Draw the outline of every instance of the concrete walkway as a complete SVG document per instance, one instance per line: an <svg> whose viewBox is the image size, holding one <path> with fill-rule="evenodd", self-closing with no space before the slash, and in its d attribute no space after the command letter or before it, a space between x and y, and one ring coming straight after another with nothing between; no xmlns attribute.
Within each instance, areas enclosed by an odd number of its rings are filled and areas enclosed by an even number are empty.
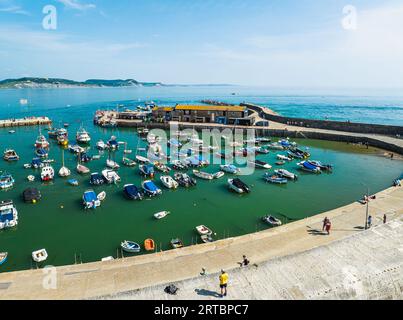
<svg viewBox="0 0 403 320"><path fill-rule="evenodd" d="M362 228L365 222L365 206L356 203L316 216L277 228L236 238L224 240L209 244L196 246L149 255L109 262L102 262L56 268L57 284L55 291L44 289L43 282L47 279L42 270L28 271L0 274L0 299L79 299L92 298L118 294L152 286L181 281L197 277L204 266L209 274L217 273L223 268L229 270L237 268L237 262L241 260L243 254L247 255L250 260L260 265L270 260L293 255L322 246L326 246L336 241L362 233ZM371 202L370 209L375 224L382 224L381 218L385 212L389 219L399 219L403 213L403 188L390 188L378 194L377 199ZM325 216L329 217L333 224L333 230L330 236L325 235L321 232L323 220ZM290 270L288 282L293 282L295 277ZM403 237L401 233L395 237ZM356 246L361 246L357 241ZM319 267L316 272L321 272ZM280 276L286 278L286 274Z"/></svg>

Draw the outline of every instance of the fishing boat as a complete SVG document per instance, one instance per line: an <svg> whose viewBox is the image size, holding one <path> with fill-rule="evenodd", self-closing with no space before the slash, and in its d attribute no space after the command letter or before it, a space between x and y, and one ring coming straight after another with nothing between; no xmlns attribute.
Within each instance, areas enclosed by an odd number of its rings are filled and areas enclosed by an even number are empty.
<svg viewBox="0 0 403 320"><path fill-rule="evenodd" d="M110 140L107 143L108 148L112 151L115 151L119 149L119 144L116 137L114 136L112 136Z"/></svg>
<svg viewBox="0 0 403 320"><path fill-rule="evenodd" d="M161 176L160 179L162 183L166 188L171 189L177 189L179 187L179 183L176 181L170 176L166 176Z"/></svg>
<svg viewBox="0 0 403 320"><path fill-rule="evenodd" d="M304 161L297 164L301 170L312 173L319 174L321 173L321 169L318 167L306 161Z"/></svg>
<svg viewBox="0 0 403 320"><path fill-rule="evenodd" d="M35 180L35 176L31 175L30 174L27 178L28 181L30 182L34 182Z"/></svg>
<svg viewBox="0 0 403 320"><path fill-rule="evenodd" d="M79 181L75 179L71 179L69 180L68 181L69 185L74 186L79 186Z"/></svg>
<svg viewBox="0 0 403 320"><path fill-rule="evenodd" d="M114 171L109 169L106 169L102 171L102 175L108 184L115 184L120 182L121 180L120 176Z"/></svg>
<svg viewBox="0 0 403 320"><path fill-rule="evenodd" d="M219 179L225 176L225 173L222 171L220 171L214 174L213 175L214 179Z"/></svg>
<svg viewBox="0 0 403 320"><path fill-rule="evenodd" d="M288 157L284 155L278 154L277 157L278 160L287 161L292 161L292 158Z"/></svg>
<svg viewBox="0 0 403 320"><path fill-rule="evenodd" d="M61 134L60 134L57 136L57 140L58 144L64 147L68 146L69 141L67 135Z"/></svg>
<svg viewBox="0 0 403 320"><path fill-rule="evenodd" d="M0 201L0 230L14 227L18 225L18 212L12 200L8 200L4 201Z"/></svg>
<svg viewBox="0 0 403 320"><path fill-rule="evenodd" d="M7 252L0 252L0 265L1 265L5 264L7 260L8 254Z"/></svg>
<svg viewBox="0 0 403 320"><path fill-rule="evenodd" d="M274 184L287 184L288 182L289 181L285 178L281 177L277 175L273 175L269 173L266 173L264 176L264 180L267 182Z"/></svg>
<svg viewBox="0 0 403 320"><path fill-rule="evenodd" d="M177 249L185 247L184 246L184 245L181 239L177 238L176 239L172 239L171 241L171 245L173 249Z"/></svg>
<svg viewBox="0 0 403 320"><path fill-rule="evenodd" d="M96 194L94 190L86 190L88 191L84 192L82 199L83 199L83 204L85 209L95 209L101 205L101 201L98 199Z"/></svg>
<svg viewBox="0 0 403 320"><path fill-rule="evenodd" d="M128 253L139 253L141 250L141 248L139 244L135 242L131 241L128 241L126 240L122 242L121 245L122 250Z"/></svg>
<svg viewBox="0 0 403 320"><path fill-rule="evenodd" d="M240 169L233 165L221 165L220 167L221 171L231 174L238 174L240 173Z"/></svg>
<svg viewBox="0 0 403 320"><path fill-rule="evenodd" d="M43 158L47 158L48 156L48 150L43 148L38 148L40 149L36 149L35 152L36 156L43 159Z"/></svg>
<svg viewBox="0 0 403 320"><path fill-rule="evenodd" d="M137 154L136 159L139 163L146 164L150 163L150 160L148 158L138 155Z"/></svg>
<svg viewBox="0 0 403 320"><path fill-rule="evenodd" d="M272 168L273 167L269 164L263 161L257 160L248 160L248 164L253 167L259 169L264 169L268 170Z"/></svg>
<svg viewBox="0 0 403 320"><path fill-rule="evenodd" d="M134 167L138 164L135 161L126 157L123 157L122 162L123 165L127 167Z"/></svg>
<svg viewBox="0 0 403 320"><path fill-rule="evenodd" d="M309 163L317 167L323 171L327 171L329 172L333 171L333 166L329 164L323 164L319 161L313 160L308 160L308 164Z"/></svg>
<svg viewBox="0 0 403 320"><path fill-rule="evenodd" d="M205 180L212 180L214 179L214 175L206 172L204 172L197 170L193 170L193 174L197 177Z"/></svg>
<svg viewBox="0 0 403 320"><path fill-rule="evenodd" d="M174 160L173 162L172 160L172 165L175 170L186 170L188 169L188 165L180 160Z"/></svg>
<svg viewBox="0 0 403 320"><path fill-rule="evenodd" d="M97 199L102 202L105 201L105 200L107 196L106 192L104 191L102 192L97 195Z"/></svg>
<svg viewBox="0 0 403 320"><path fill-rule="evenodd" d="M165 173L169 173L171 170L171 168L170 168L166 165L162 163L157 161L157 162L154 163L155 168L159 171Z"/></svg>
<svg viewBox="0 0 403 320"><path fill-rule="evenodd" d="M229 178L228 183L230 190L232 190L240 194L246 193L250 193L250 189L249 186L239 179L238 178L236 179L230 179Z"/></svg>
<svg viewBox="0 0 403 320"><path fill-rule="evenodd" d="M154 214L155 219L160 220L168 216L171 213L168 211L164 211Z"/></svg>
<svg viewBox="0 0 403 320"><path fill-rule="evenodd" d="M7 173L0 173L0 189L4 190L12 188L14 185L15 181L12 175Z"/></svg>
<svg viewBox="0 0 403 320"><path fill-rule="evenodd" d="M282 224L282 222L278 219L271 215L268 215L262 218L263 222L265 222L273 226L281 226Z"/></svg>
<svg viewBox="0 0 403 320"><path fill-rule="evenodd" d="M102 185L106 182L105 181L102 175L97 172L96 173L92 173L90 179L90 184L93 185L97 186Z"/></svg>
<svg viewBox="0 0 403 320"><path fill-rule="evenodd" d="M199 234L199 235L203 236L201 235L212 235L213 233L213 231L207 227L203 225L199 226L198 227L197 225L196 230Z"/></svg>
<svg viewBox="0 0 403 320"><path fill-rule="evenodd" d="M46 165L46 166L42 168L41 173L41 180L44 182L48 182L53 180L54 178L55 173L53 167L49 166L51 165Z"/></svg>
<svg viewBox="0 0 403 320"><path fill-rule="evenodd" d="M77 132L76 137L76 139L77 143L82 144L87 144L91 142L91 138L88 132L83 128L82 128Z"/></svg>
<svg viewBox="0 0 403 320"><path fill-rule="evenodd" d="M142 200L143 198L143 196L139 189L133 184L128 184L124 186L124 190L123 190L125 197L131 200Z"/></svg>
<svg viewBox="0 0 403 320"><path fill-rule="evenodd" d="M41 193L38 189L34 188L27 188L23 193L23 198L24 202L28 203L32 203L34 204L40 201L42 197Z"/></svg>
<svg viewBox="0 0 403 320"><path fill-rule="evenodd" d="M107 149L108 147L103 140L99 140L96 144L96 148L99 150L103 151Z"/></svg>
<svg viewBox="0 0 403 320"><path fill-rule="evenodd" d="M155 241L152 239L146 239L144 242L144 246L145 250L151 252L151 251L155 251L156 247L155 246Z"/></svg>
<svg viewBox="0 0 403 320"><path fill-rule="evenodd" d="M291 180L297 180L298 178L299 177L295 174L288 171L284 169L279 169L274 171L277 176L282 177Z"/></svg>
<svg viewBox="0 0 403 320"><path fill-rule="evenodd" d="M196 186L197 184L197 180L193 178L191 178L188 174L184 173L175 173L174 175L174 179L178 182L180 186L188 188L189 187Z"/></svg>
<svg viewBox="0 0 403 320"><path fill-rule="evenodd" d="M46 139L41 133L37 138L35 144L35 148L40 149L48 149L50 145L48 141Z"/></svg>
<svg viewBox="0 0 403 320"><path fill-rule="evenodd" d="M71 171L65 166L64 155L64 149L62 152L62 167L59 171L59 173L58 173L60 177L67 177L71 175Z"/></svg>
<svg viewBox="0 0 403 320"><path fill-rule="evenodd" d="M48 254L46 250L47 249L43 249L36 251L32 252L32 257L33 261L37 262L38 263L45 262L48 258Z"/></svg>
<svg viewBox="0 0 403 320"><path fill-rule="evenodd" d="M155 167L151 164L143 164L145 165L140 165L139 170L140 170L140 174L146 177L148 177L153 178L155 173L154 168Z"/></svg>
<svg viewBox="0 0 403 320"><path fill-rule="evenodd" d="M11 149L8 149L4 151L3 158L5 161L12 162L18 161L20 159L18 155L15 150Z"/></svg>
<svg viewBox="0 0 403 320"><path fill-rule="evenodd" d="M152 181L148 180L142 183L142 187L144 191L148 196L153 197L151 196L156 196L162 194L162 190L157 187Z"/></svg>

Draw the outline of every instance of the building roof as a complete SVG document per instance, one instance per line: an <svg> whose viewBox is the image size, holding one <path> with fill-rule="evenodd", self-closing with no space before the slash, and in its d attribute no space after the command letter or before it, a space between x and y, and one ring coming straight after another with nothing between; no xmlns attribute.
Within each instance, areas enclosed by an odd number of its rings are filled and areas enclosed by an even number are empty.
<svg viewBox="0 0 403 320"><path fill-rule="evenodd" d="M244 112L246 109L246 107L238 106L219 106L199 105L178 105L174 108L177 110L181 110L200 111L225 111L240 112Z"/></svg>
<svg viewBox="0 0 403 320"><path fill-rule="evenodd" d="M170 112L174 110L174 107L155 107L151 110L154 111L156 111L161 110L166 112Z"/></svg>

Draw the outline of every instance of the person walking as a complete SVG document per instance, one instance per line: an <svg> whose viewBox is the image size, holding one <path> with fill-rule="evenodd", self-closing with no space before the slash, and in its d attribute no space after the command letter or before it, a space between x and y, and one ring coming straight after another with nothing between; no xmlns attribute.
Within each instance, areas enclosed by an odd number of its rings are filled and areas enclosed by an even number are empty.
<svg viewBox="0 0 403 320"><path fill-rule="evenodd" d="M241 263L239 263L240 265L240 267L245 267L249 266L250 262L247 258L246 255L243 255L243 259Z"/></svg>
<svg viewBox="0 0 403 320"><path fill-rule="evenodd" d="M368 218L368 222L367 225L368 223L368 228L371 228L372 226L372 217L370 214Z"/></svg>
<svg viewBox="0 0 403 320"><path fill-rule="evenodd" d="M386 224L387 222L387 216L388 215L384 214L383 219L383 223Z"/></svg>
<svg viewBox="0 0 403 320"><path fill-rule="evenodd" d="M219 277L220 287L221 293L221 297L227 296L227 290L228 286L229 276L224 270L221 270L221 275Z"/></svg>
<svg viewBox="0 0 403 320"><path fill-rule="evenodd" d="M328 235L330 235L331 225L332 227L330 220L328 220L325 226L326 231Z"/></svg>
<svg viewBox="0 0 403 320"><path fill-rule="evenodd" d="M326 225L327 225L329 221L328 217L325 217L324 221L323 219L323 226L322 231L324 231L326 227Z"/></svg>

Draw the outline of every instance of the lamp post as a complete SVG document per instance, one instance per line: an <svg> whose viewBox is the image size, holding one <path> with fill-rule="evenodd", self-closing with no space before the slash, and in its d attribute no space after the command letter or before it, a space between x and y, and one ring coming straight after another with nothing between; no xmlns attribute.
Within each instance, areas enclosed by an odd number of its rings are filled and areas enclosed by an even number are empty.
<svg viewBox="0 0 403 320"><path fill-rule="evenodd" d="M366 213L365 226L365 230L368 230L368 225L369 209L369 188L370 187L366 186L367 187L366 202Z"/></svg>

